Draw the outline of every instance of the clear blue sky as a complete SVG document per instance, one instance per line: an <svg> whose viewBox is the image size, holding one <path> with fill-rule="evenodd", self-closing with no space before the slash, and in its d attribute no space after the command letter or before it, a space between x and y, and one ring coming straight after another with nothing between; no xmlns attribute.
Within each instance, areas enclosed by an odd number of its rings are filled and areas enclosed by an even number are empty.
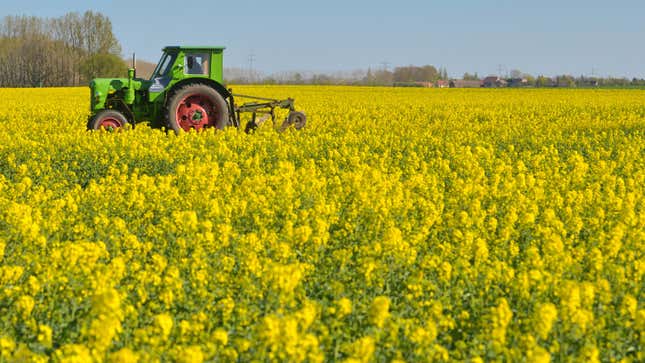
<svg viewBox="0 0 645 363"><path fill-rule="evenodd" d="M386 61L392 66L411 64L445 66L451 76L460 76L465 72L478 72L481 76L514 69L537 74L607 75L645 78L645 0L529 0L460 0L444 1L401 0L388 2L339 0L307 1L285 0L263 1L237 0L220 1L210 0L108 0L104 1L72 0L3 0L0 4L0 15L29 15L56 17L70 11L98 10L110 17L125 54L136 51L140 58L156 62L164 45L176 44L227 45L225 67L248 67L249 54L255 54L254 68L269 73L288 70L327 71L378 68Z"/></svg>

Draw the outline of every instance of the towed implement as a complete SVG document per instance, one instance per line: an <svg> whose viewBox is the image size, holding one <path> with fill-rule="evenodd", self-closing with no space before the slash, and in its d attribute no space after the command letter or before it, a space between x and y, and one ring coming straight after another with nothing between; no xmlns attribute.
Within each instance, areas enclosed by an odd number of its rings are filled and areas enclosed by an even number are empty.
<svg viewBox="0 0 645 363"><path fill-rule="evenodd" d="M250 113L251 117L245 127L247 133L269 119L276 123L276 109L285 109L290 110L279 128L280 132L291 126L299 130L306 125L306 115L295 109L294 100L290 98L283 100L245 95L237 95L223 85L223 47L168 46L164 48L162 57L149 80L137 78L135 67L129 69L127 78L112 79L100 78L92 80L90 84L91 96L91 112L87 126L90 130L104 129L111 131L123 128L129 124L133 126L138 122L149 121L152 127L172 129L176 132L214 128L222 129L227 126L240 127L242 113ZM237 106L236 99L251 100Z"/></svg>

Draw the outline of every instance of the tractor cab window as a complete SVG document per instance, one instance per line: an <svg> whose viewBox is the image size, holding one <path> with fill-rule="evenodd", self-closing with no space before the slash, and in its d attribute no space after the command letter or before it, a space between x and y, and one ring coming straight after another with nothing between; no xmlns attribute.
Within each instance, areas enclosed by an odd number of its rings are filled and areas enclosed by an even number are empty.
<svg viewBox="0 0 645 363"><path fill-rule="evenodd" d="M151 80L152 79L160 77L165 77L169 71L170 67L174 61L175 55L164 53L155 70L153 73Z"/></svg>
<svg viewBox="0 0 645 363"><path fill-rule="evenodd" d="M190 53L185 56L185 74L198 75L209 75L209 66L210 54L204 53Z"/></svg>

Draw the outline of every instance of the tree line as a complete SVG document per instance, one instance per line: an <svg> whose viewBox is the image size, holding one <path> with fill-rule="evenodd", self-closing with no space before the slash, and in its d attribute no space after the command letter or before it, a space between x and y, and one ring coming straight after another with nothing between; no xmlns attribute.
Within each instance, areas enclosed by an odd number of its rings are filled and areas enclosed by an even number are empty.
<svg viewBox="0 0 645 363"><path fill-rule="evenodd" d="M460 78L449 77L445 68L436 68L432 66L408 66L404 67L396 67L391 71L383 69L375 70L370 69L364 70L340 71L332 73L320 73L299 71L274 73L270 75L265 75L258 71L254 71L251 76L248 69L236 68L225 68L226 83L237 84L298 84L331 85L380 86L424 86L429 82L434 83L438 81L465 81L482 82L485 78L476 73L466 73ZM542 75L535 76L514 70L507 74L498 77L509 87L568 87L591 88L645 88L645 79L640 78L600 77L561 75L551 77Z"/></svg>
<svg viewBox="0 0 645 363"><path fill-rule="evenodd" d="M390 86L394 84L437 82L437 80L449 80L447 69L442 67L437 68L431 65L417 66L412 65L396 67L391 71L387 69L367 70L339 71L332 73L300 72L281 72L266 76L255 70L251 71L240 68L225 68L226 81L235 84L261 83L266 84L306 84L329 85L357 85L380 86Z"/></svg>
<svg viewBox="0 0 645 363"><path fill-rule="evenodd" d="M112 24L107 16L90 11L81 14L72 12L58 18L44 18L29 16L7 16L0 20L0 87L85 86L91 79L98 76L105 77L124 76L127 67L121 56L121 46L112 31Z"/></svg>

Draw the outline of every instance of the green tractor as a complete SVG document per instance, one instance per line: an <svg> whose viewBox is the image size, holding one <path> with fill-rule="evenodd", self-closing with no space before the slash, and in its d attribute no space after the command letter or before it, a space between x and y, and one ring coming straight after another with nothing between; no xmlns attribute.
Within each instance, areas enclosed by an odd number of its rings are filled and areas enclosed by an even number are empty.
<svg viewBox="0 0 645 363"><path fill-rule="evenodd" d="M258 127L262 123L271 118L275 125L275 108L289 109L288 114L279 129L283 130L293 125L298 130L306 125L306 114L294 110L294 99L281 100L243 95L235 95L223 85L223 55L224 47L169 46L164 48L162 57L149 80L136 78L136 62L133 56L133 68L128 69L128 78L110 79L99 78L91 81L91 113L87 126L90 130L104 129L111 131L122 129L128 124L134 126L137 122L148 121L152 127L172 129L177 133L193 129L198 130L212 127L220 129L229 126L240 127L240 117L242 113L252 113L250 119L246 125L247 132ZM235 97L254 100L240 105L235 105Z"/></svg>

